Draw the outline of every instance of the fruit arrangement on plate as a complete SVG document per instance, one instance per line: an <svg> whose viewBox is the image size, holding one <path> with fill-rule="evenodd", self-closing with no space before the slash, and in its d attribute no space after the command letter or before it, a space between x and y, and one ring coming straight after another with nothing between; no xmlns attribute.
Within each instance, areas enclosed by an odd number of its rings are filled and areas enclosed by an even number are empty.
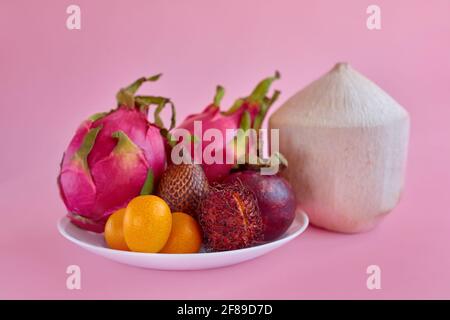
<svg viewBox="0 0 450 320"><path fill-rule="evenodd" d="M159 80L160 75L148 78L141 78L118 92L116 108L108 112L96 114L84 121L78 129L64 154L58 179L59 190L68 212L67 216L73 224L88 231L104 234L105 242L109 248L118 250L151 253L197 253L202 247L207 252L242 249L275 240L285 233L295 218L296 202L293 190L287 180L279 175L263 175L260 169L269 163L258 154L257 164L230 162L225 161L225 155L215 163L189 161L175 164L171 156L175 145L181 141L174 140L175 109L171 99L159 96L142 96L136 94L142 83ZM204 130L213 128L223 133L228 129L260 130L268 110L280 94L276 90L271 97L267 96L271 83L280 77L277 73L260 82L249 96L237 99L228 111L220 111L220 103L225 91L218 87L213 101L203 112L188 116L178 128L189 131L193 140L198 139L194 122L201 122ZM240 142L237 131L234 136L229 136L221 141L213 141L216 153L235 147ZM160 115L165 106L170 106L172 111L170 128L165 127ZM288 164L280 153L270 159L283 166ZM153 122L148 121L147 116L151 108L155 108ZM252 142L244 139L246 151Z"/></svg>
<svg viewBox="0 0 450 320"><path fill-rule="evenodd" d="M332 231L354 233L371 230L397 205L403 188L409 132L409 116L407 111L378 86L346 63L338 63L334 68L287 100L269 119L270 134L275 129L277 140L270 136L270 148L266 150L261 137L263 120L281 92L275 91L269 96L270 87L280 76L278 72L260 82L248 96L238 98L227 111L221 109L224 88L218 85L213 100L202 112L187 116L176 128L175 106L169 98L136 94L143 83L157 81L161 75L140 78L117 93L117 107L110 111L96 114L84 121L77 130L63 156L58 182L61 197L67 209L67 218L60 219L59 230L66 238L89 250L121 262L135 265L168 269L180 269L180 259L189 270L228 265L247 260L272 250L299 235L308 225L309 219L302 210L307 211L312 224ZM172 110L169 127L165 127L160 113L169 105ZM272 167L287 169L267 175ZM137 255L129 251L162 254L150 255ZM253 140L246 132L255 132L259 139ZM148 121L148 113L153 108L153 122ZM197 255L200 250L216 254ZM120 251L104 249L105 244ZM249 151L257 149L255 157ZM292 163L288 168L286 158ZM265 149L269 156L263 157Z"/></svg>

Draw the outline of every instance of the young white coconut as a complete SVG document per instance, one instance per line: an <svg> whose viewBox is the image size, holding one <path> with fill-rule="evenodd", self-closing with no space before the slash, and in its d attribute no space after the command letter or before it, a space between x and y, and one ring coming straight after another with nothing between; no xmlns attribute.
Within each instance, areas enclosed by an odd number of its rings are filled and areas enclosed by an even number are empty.
<svg viewBox="0 0 450 320"><path fill-rule="evenodd" d="M298 201L308 213L313 224L330 230L348 233L363 232L371 229L398 204L403 185L409 135L409 115L399 104L379 87L345 63L338 63L332 70L293 96L276 111L269 120L269 126L280 130L280 150L289 162L289 166L283 173L293 186Z"/></svg>

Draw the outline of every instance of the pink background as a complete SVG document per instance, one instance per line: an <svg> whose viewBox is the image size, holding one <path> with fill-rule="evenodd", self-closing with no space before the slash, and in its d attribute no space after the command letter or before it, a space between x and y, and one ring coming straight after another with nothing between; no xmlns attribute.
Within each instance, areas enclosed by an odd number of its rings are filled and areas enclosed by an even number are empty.
<svg viewBox="0 0 450 320"><path fill-rule="evenodd" d="M371 298L450 298L450 211L449 206L450 174L450 1L360 1L200 1L25 1L13 0L0 2L0 86L1 90L0 137L0 298ZM61 155L78 124L90 114L113 107L116 90L140 76L163 72L165 76L156 84L145 86L144 91L170 96L177 103L180 122L188 113L200 110L211 101L216 83L226 86L225 106L239 96L246 95L258 80L280 69L283 78L275 85L283 91L280 103L341 60L347 61L386 90L411 113L412 124L407 179L402 201L377 229L370 233L355 235L342 235L311 228L302 236L284 247L258 259L232 267L198 272L170 272L139 269L114 263L86 252L65 240L57 233L56 222L65 212L57 193L56 178ZM82 9L82 30L70 31L65 28L66 6L77 3ZM366 29L366 7L373 2L382 8L382 28L379 32ZM82 290L66 290L66 266L76 264L82 268ZM375 263L382 268L382 289L370 291L366 287L366 267Z"/></svg>

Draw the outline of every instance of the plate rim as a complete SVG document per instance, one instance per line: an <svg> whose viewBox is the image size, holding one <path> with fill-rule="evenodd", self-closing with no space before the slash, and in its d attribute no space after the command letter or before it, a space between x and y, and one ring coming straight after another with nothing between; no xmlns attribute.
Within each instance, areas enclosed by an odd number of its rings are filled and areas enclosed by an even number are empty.
<svg viewBox="0 0 450 320"><path fill-rule="evenodd" d="M247 251L253 251L258 248L265 247L271 247L277 244L282 244L290 241L302 234L309 226L309 218L307 213L301 208L297 208L295 213L296 215L295 220L300 216L303 220L303 224L293 233L285 237L262 244L245 248L225 251L189 253L153 253L137 252L113 249L107 247L99 246L77 239L66 232L65 228L70 223L70 219L65 216L60 217L57 222L57 227L58 231L65 239L86 249L91 249L98 252L124 255L132 257L157 257L163 259L189 258L200 259L206 256L210 257L227 255L238 255ZM79 229L82 231L88 232L90 231Z"/></svg>

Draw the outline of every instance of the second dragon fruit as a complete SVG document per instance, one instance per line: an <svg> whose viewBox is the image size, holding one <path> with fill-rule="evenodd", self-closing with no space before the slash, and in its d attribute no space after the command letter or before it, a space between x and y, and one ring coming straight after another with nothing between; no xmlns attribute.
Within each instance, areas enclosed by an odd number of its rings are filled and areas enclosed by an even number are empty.
<svg viewBox="0 0 450 320"><path fill-rule="evenodd" d="M188 130L193 137L197 139L195 129L195 121L201 122L201 136L207 130L212 128L220 131L223 137L227 137L226 129L247 129L251 128L259 130L269 109L279 96L280 92L276 90L270 98L267 95L274 80L280 79L280 75L277 71L274 76L265 79L258 83L258 84L249 96L238 99L228 111L220 111L220 103L224 93L223 88L218 85L214 101L208 106L201 113L189 115L181 124L178 128ZM226 162L226 150L235 148L233 144L235 136L232 136L227 140L207 142L202 144L202 151L207 147L211 149L211 143L215 150L221 150L222 158L220 163L214 163L208 164L203 161L202 165L209 182L219 182L228 176L234 165Z"/></svg>

